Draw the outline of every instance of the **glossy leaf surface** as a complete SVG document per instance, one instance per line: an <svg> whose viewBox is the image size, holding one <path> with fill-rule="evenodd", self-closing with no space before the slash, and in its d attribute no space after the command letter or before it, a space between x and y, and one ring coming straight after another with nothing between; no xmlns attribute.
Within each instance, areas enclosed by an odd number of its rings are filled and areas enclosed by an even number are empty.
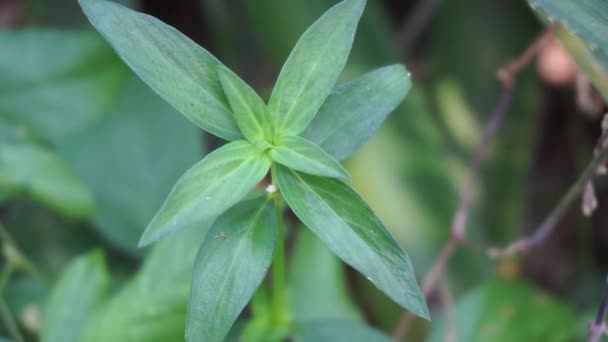
<svg viewBox="0 0 608 342"><path fill-rule="evenodd" d="M357 25L365 6L366 0L345 0L333 7L314 23L301 37L285 63L282 69L269 101L269 108L275 119L276 124L284 135L297 135L305 129L313 118L322 104L333 88L345 65L352 46Z"/></svg>
<svg viewBox="0 0 608 342"><path fill-rule="evenodd" d="M217 74L217 67L222 64L208 52L175 29L148 15L142 14L115 3L103 0L79 0L80 5L92 24L109 42L118 54L135 72L143 80L157 93L194 123L206 130L226 140L236 140L242 136L231 114Z"/></svg>
<svg viewBox="0 0 608 342"><path fill-rule="evenodd" d="M270 167L270 160L248 142L240 140L225 145L215 150L185 173L177 182L160 209L149 224L140 241L140 245L146 245L168 234L195 224L206 227L216 218L246 195L257 183L263 179Z"/></svg>
<svg viewBox="0 0 608 342"><path fill-rule="evenodd" d="M350 177L348 173L340 163L334 159L319 147L312 143L299 137L288 136L283 138L277 146L272 148L269 152L269 156L275 161L290 168L313 175L339 178L347 181Z"/></svg>
<svg viewBox="0 0 608 342"><path fill-rule="evenodd" d="M274 138L270 115L265 103L251 87L230 70L224 67L218 67L219 77L233 112L236 121L242 133L250 142L255 143L267 139L272 139Z"/></svg>
<svg viewBox="0 0 608 342"><path fill-rule="evenodd" d="M262 281L271 263L276 239L276 219L272 204L265 196L240 203L220 217L208 234L198 253L193 272L192 286L188 312L188 321L186 333L186 341L222 341L232 325L247 304Z"/></svg>
<svg viewBox="0 0 608 342"><path fill-rule="evenodd" d="M425 318L429 317L428 308L416 281L412 264L405 252L400 248L381 222L361 197L351 188L339 180L307 175L279 166L275 170L279 188L289 206L303 223L311 229L337 256L364 275L377 287L397 303L417 315Z"/></svg>
<svg viewBox="0 0 608 342"><path fill-rule="evenodd" d="M409 74L402 65L394 65L381 68L368 73L350 82L335 88L324 103L302 136L322 147L325 151L338 160L343 160L360 148L376 131L392 111L403 101L411 86Z"/></svg>

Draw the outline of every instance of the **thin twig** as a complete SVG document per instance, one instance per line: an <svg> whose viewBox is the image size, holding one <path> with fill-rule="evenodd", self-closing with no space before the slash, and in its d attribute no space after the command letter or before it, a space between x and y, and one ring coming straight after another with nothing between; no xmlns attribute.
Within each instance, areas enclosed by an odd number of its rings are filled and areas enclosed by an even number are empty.
<svg viewBox="0 0 608 342"><path fill-rule="evenodd" d="M440 284L439 289L439 296L443 307L445 322L444 342L454 342L457 340L457 336L456 327L454 319L454 299L451 290L446 280Z"/></svg>
<svg viewBox="0 0 608 342"><path fill-rule="evenodd" d="M598 168L605 163L608 156L608 149L604 146L606 141L608 141L608 134L605 132L599 140L599 148L597 153L581 175L573 185L569 189L550 213L542 222L540 226L530 235L516 241L503 248L490 248L487 252L491 258L502 258L529 251L544 242L554 231L562 217L571 206L573 202L579 198L585 186L597 173Z"/></svg>
<svg viewBox="0 0 608 342"><path fill-rule="evenodd" d="M467 180L461 190L458 207L452 219L450 235L440 254L436 259L430 270L424 278L422 284L422 292L428 300L438 281L445 272L446 267L457 248L467 242L466 234L469 215L470 214L474 189L479 182L478 178L482 164L486 157L488 145L492 142L498 129L501 125L513 99L513 92L518 76L523 69L532 62L535 57L549 40L554 30L554 25L546 30L517 58L498 71L498 77L501 82L502 90L498 100L489 116L484 128L482 137L474 152L470 165ZM395 342L402 340L414 317L405 310L393 334Z"/></svg>
<svg viewBox="0 0 608 342"><path fill-rule="evenodd" d="M606 317L608 313L608 277L604 288L602 297L596 318L591 324L589 328L589 335L587 341L590 342L600 342L602 336L608 334L608 328L606 324Z"/></svg>
<svg viewBox="0 0 608 342"><path fill-rule="evenodd" d="M400 51L407 55L418 38L434 15L442 0L419 0L412 11L403 20L398 30L397 39L397 45Z"/></svg>

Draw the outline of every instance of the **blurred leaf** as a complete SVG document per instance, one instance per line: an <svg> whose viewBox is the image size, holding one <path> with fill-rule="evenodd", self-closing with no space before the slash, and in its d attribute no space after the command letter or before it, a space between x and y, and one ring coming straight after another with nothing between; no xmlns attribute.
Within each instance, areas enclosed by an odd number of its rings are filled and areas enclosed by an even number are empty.
<svg viewBox="0 0 608 342"><path fill-rule="evenodd" d="M329 10L311 26L301 37L288 58L283 67L269 99L268 106L274 118L280 134L291 135L298 135L305 130L333 88L345 65L352 46L357 26L365 6L366 0L345 0Z"/></svg>
<svg viewBox="0 0 608 342"><path fill-rule="evenodd" d="M121 58L156 92L194 123L206 130L226 140L236 140L242 136L230 111L217 74L217 67L222 64L207 51L173 28L150 16L129 9L121 5L103 0L78 0L85 13L93 25L110 43Z"/></svg>
<svg viewBox="0 0 608 342"><path fill-rule="evenodd" d="M240 0L251 23L246 29L256 31L256 36L260 37L258 46L264 49L267 55L278 65L282 64L303 32L331 6L337 4L337 0L310 0L303 2L299 0ZM369 1L362 16L347 68L346 73L353 73L350 69L393 62L396 60L390 21L384 15L382 6L379 1Z"/></svg>
<svg viewBox="0 0 608 342"><path fill-rule="evenodd" d="M203 232L196 229L191 229L163 240L154 246L150 253L146 258L142 268L133 279L118 292L88 320L84 330L82 341L87 342L97 341L102 342L173 342L184 341L184 334L186 323L186 308L190 290L192 269L197 250L204 236Z"/></svg>
<svg viewBox="0 0 608 342"><path fill-rule="evenodd" d="M189 302L186 341L223 341L230 328L249 301L264 278L271 262L276 241L276 221L272 201L264 197L240 203L220 217L208 234L198 253L194 268L191 295Z"/></svg>
<svg viewBox="0 0 608 342"><path fill-rule="evenodd" d="M92 191L97 205L96 228L113 243L133 253L141 233L180 174L201 156L201 141L198 131L186 122L169 106L134 77L97 34L77 32L25 31L0 33L0 45L8 47L0 53L0 121L7 121L18 126L21 135L33 136L49 141L58 147L58 153L73 171Z"/></svg>
<svg viewBox="0 0 608 342"><path fill-rule="evenodd" d="M296 172L277 165L275 169L278 186L290 207L302 222L314 232L338 257L361 273L376 286L392 299L406 309L423 318L429 317L425 300L416 281L414 271L408 256L398 245L364 200L351 188L338 180L312 176Z"/></svg>
<svg viewBox="0 0 608 342"><path fill-rule="evenodd" d="M303 227L298 230L298 234L289 264L288 288L289 302L292 306L293 317L294 321L304 321L324 319L335 319L361 321L361 315L355 305L350 299L347 287L347 281L345 271L339 259L307 228Z"/></svg>
<svg viewBox="0 0 608 342"><path fill-rule="evenodd" d="M27 20L27 24L39 26L42 25L51 27L70 28L77 28L87 23L86 18L82 14L82 10L76 1L72 0L32 0L27 3L27 14L30 18ZM134 6L139 2L136 0L113 0L116 2L128 6Z"/></svg>
<svg viewBox="0 0 608 342"><path fill-rule="evenodd" d="M439 120L448 154L436 157L445 160L453 181L461 187L464 183L474 150L481 140L481 132L499 98L502 85L496 77L497 70L522 53L535 38L540 29L537 21L524 2L490 2L482 0L472 0L458 3L446 2L439 8L430 36L431 43L429 53L434 61L434 69L428 83L427 96L435 105L433 116ZM487 148L486 160L479 176L478 191L475 195L468 225L468 235L471 240L501 241L513 240L522 234L521 228L526 226L529 212L529 194L526 190L530 184L530 176L535 150L529 147L536 145L538 138L540 104L542 97L541 87L533 67L529 66L518 78L512 101L504 120L492 142ZM456 291L473 286L492 270L487 261L472 254L457 255L450 272L451 280ZM439 188L430 193L415 183L411 183L420 194L420 200L428 206L441 196ZM449 219L443 228L435 233L445 239L448 233ZM412 175L417 172L419 177L425 177L422 170L414 171L415 165L410 165ZM449 218L457 208L453 207L448 213ZM463 266L467 269L466 273L460 272ZM488 13L502 13L498 17ZM406 134L412 134L412 130L408 130Z"/></svg>
<svg viewBox="0 0 608 342"><path fill-rule="evenodd" d="M140 246L146 245L168 234L198 223L207 226L216 218L240 200L259 182L265 177L270 167L271 161L247 141L239 140L227 144L213 151L190 169L178 180L165 201L146 229L140 241Z"/></svg>
<svg viewBox="0 0 608 342"><path fill-rule="evenodd" d="M581 0L577 1L559 0L528 0L532 8L546 21L551 23L556 22L563 24L557 32L560 39L570 51L577 62L597 88L605 100L608 100L608 38L605 34L608 30L608 3L601 0Z"/></svg>
<svg viewBox="0 0 608 342"><path fill-rule="evenodd" d="M105 43L89 32L68 32L28 30L24 31L0 31L0 44L3 48L0 55L0 120L23 125L35 134L54 142L58 142L90 125L102 116L108 102L116 96L116 86L125 76L125 68L117 63L112 52Z"/></svg>
<svg viewBox="0 0 608 342"><path fill-rule="evenodd" d="M224 67L218 67L219 78L221 82L233 112L234 117L242 133L250 142L255 143L259 141L270 140L274 140L275 136L270 114L265 103L251 87L230 70Z"/></svg>
<svg viewBox="0 0 608 342"><path fill-rule="evenodd" d="M349 156L367 142L383 122L386 117L402 102L411 86L409 75L402 65L393 65L372 71L357 79L346 84L336 87L324 103L310 125L303 134L304 137L319 145L336 159L342 160Z"/></svg>
<svg viewBox="0 0 608 342"><path fill-rule="evenodd" d="M549 297L531 286L521 282L498 279L488 281L461 297L456 303L451 314L453 321L450 327L456 335L456 341L470 342L481 341L572 341L576 335L578 320L575 312L569 307ZM443 341L446 333L446 322L444 317L433 326L431 341Z"/></svg>
<svg viewBox="0 0 608 342"><path fill-rule="evenodd" d="M109 283L109 276L102 252L96 251L77 258L67 266L55 286L45 307L41 335L41 342L77 342L81 341L81 334L85 321L92 313L95 308L99 305Z"/></svg>
<svg viewBox="0 0 608 342"><path fill-rule="evenodd" d="M128 76L117 90L121 92L107 109L105 118L58 146L60 151L72 168L92 190L96 197L100 210L96 220L97 226L106 237L119 246L130 251L134 251L142 232L179 176L201 156L200 137L194 128L178 116L174 111L133 76Z"/></svg>
<svg viewBox="0 0 608 342"><path fill-rule="evenodd" d="M293 331L293 337L295 342L383 342L388 342L392 340L387 336L378 331L359 322L335 320L321 320L301 322L294 324Z"/></svg>
<svg viewBox="0 0 608 342"><path fill-rule="evenodd" d="M53 208L70 217L83 218L91 216L95 210L95 205L91 194L88 190L70 171L61 159L49 149L34 145L22 143L0 143L0 188L6 193L19 193L29 194L37 200Z"/></svg>
<svg viewBox="0 0 608 342"><path fill-rule="evenodd" d="M350 176L341 164L316 145L302 138L293 136L285 136L280 140L278 144L269 151L269 156L275 161L292 169L314 175L338 178L344 180L350 179Z"/></svg>

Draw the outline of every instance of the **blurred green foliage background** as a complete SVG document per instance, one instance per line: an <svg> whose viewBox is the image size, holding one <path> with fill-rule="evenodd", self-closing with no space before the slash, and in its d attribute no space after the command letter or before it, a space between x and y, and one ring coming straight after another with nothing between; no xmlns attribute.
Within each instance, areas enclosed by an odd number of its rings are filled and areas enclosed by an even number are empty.
<svg viewBox="0 0 608 342"><path fill-rule="evenodd" d="M6 246L15 246L40 272L16 272L0 280L2 317L11 312L27 341L183 341L191 267L201 238L194 228L144 250L136 249L137 240L177 178L209 149L223 143L197 129L137 79L89 25L74 0L0 0L0 224L4 253L2 276L14 256ZM433 322L417 321L408 331L407 340L458 341L566 341L582 339L597 308L608 262L607 212L601 209L607 194L601 180L595 185L601 208L592 219L584 219L576 206L561 220L555 233L540 248L520 257L492 262L479 246L504 245L535 228L589 161L600 129L602 103L593 111L577 102L581 90L574 78L556 83L550 74L564 68L550 65L532 65L518 78L513 103L483 166L468 229L471 246L458 252L441 282L450 303L437 292L430 297ZM414 86L403 105L393 113L369 143L346 162L356 188L367 199L414 262L420 280L449 236L450 224L473 150L480 140L483 125L498 98L501 86L496 77L497 70L523 51L543 29L544 19L524 1L369 0L342 82L382 65L403 62L412 74ZM124 0L119 2L154 15L193 38L265 95L271 88L282 64L301 32L336 0ZM293 224L289 234L289 294L295 317L319 320L366 321L390 336L402 311L365 280L344 266L307 231ZM583 43L561 31L557 32L575 52ZM412 19L422 21L419 33L408 25ZM425 2L431 9L426 20L419 9ZM591 72L590 78L600 85L605 76ZM8 336L10 328L3 319L2 335ZM574 56L587 72L583 55Z"/></svg>

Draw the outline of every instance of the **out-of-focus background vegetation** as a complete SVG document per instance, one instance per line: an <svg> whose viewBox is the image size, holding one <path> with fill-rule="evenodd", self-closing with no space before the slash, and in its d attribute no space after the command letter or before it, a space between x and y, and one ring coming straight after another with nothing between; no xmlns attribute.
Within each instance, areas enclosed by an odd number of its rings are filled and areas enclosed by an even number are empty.
<svg viewBox="0 0 608 342"><path fill-rule="evenodd" d="M137 79L86 21L75 0L0 0L0 229L4 254L0 274L2 334L8 337L12 318L27 341L183 341L190 272L200 236L194 228L144 250L136 249L137 239L175 181L191 165L222 142L202 133ZM415 321L408 331L408 341L563 341L583 339L598 306L608 264L608 211L603 210L607 195L601 181L596 186L600 208L592 219L584 219L577 203L559 223L555 233L538 248L520 257L491 261L477 245L503 245L534 229L587 165L599 134L603 105L558 42L550 43L518 79L513 102L482 169L468 229L472 247L461 249L450 263L447 275L440 281L443 295L431 295L432 322ZM450 224L472 153L481 137L483 126L501 91L496 70L521 53L544 28L543 22L524 0L369 0L342 82L386 64L405 63L415 84L403 105L387 121L369 143L346 162L356 187L375 209L413 261L420 280L449 236ZM285 58L304 29L336 1L332 0L121 0L126 5L148 13L179 29L219 58L263 94L268 94ZM296 318L364 320L390 335L402 311L361 276L341 264L310 233L294 225L289 232L289 280L291 301Z"/></svg>

